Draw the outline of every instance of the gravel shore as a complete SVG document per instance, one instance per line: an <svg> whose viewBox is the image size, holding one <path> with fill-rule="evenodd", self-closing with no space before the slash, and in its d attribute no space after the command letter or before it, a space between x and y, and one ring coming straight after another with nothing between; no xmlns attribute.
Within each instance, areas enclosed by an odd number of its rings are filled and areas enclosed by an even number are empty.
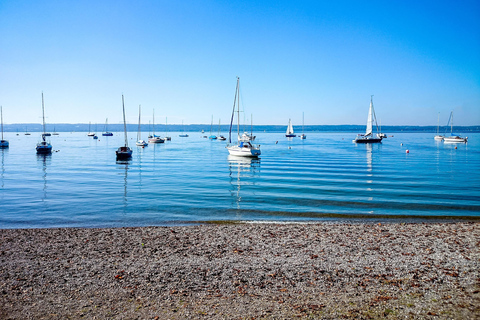
<svg viewBox="0 0 480 320"><path fill-rule="evenodd" d="M480 319L480 222L463 222L459 223L367 224L241 224L99 229L26 229L0 230L0 319L105 319L275 319L308 318L336 319L341 318L377 319L418 318L447 319Z"/></svg>

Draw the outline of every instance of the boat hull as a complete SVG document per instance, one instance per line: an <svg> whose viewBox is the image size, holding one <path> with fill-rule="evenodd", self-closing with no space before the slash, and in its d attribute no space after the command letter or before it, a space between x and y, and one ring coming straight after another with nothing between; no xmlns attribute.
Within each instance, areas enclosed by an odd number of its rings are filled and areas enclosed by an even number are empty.
<svg viewBox="0 0 480 320"><path fill-rule="evenodd" d="M142 140L139 141L137 141L136 144L138 146L144 147L149 145L148 144L146 141Z"/></svg>
<svg viewBox="0 0 480 320"><path fill-rule="evenodd" d="M227 149L230 155L240 157L257 157L261 155L261 153L260 149L256 148L248 148L237 146L229 146L231 147L227 147Z"/></svg>
<svg viewBox="0 0 480 320"><path fill-rule="evenodd" d="M52 146L49 144L39 144L36 146L36 150L37 154L50 154L52 151Z"/></svg>
<svg viewBox="0 0 480 320"><path fill-rule="evenodd" d="M163 139L159 137L152 137L154 138L149 138L148 141L148 143L163 143L165 142L164 139Z"/></svg>
<svg viewBox="0 0 480 320"><path fill-rule="evenodd" d="M362 137L358 137L354 140L352 140L356 143L380 143L382 142L382 138L374 138Z"/></svg>
<svg viewBox="0 0 480 320"><path fill-rule="evenodd" d="M294 134L287 134L284 136L289 137L296 137L296 135Z"/></svg>
<svg viewBox="0 0 480 320"><path fill-rule="evenodd" d="M433 138L438 141L441 141L445 138L443 136L437 135Z"/></svg>
<svg viewBox="0 0 480 320"><path fill-rule="evenodd" d="M102 136L113 136L113 133L109 132L105 132L107 133L102 133Z"/></svg>
<svg viewBox="0 0 480 320"><path fill-rule="evenodd" d="M462 138L458 136L454 136L456 137L444 137L443 140L446 143L466 143L468 138Z"/></svg>
<svg viewBox="0 0 480 320"><path fill-rule="evenodd" d="M132 157L132 150L128 147L119 147L116 153L117 160L123 160L128 159Z"/></svg>
<svg viewBox="0 0 480 320"><path fill-rule="evenodd" d="M1 140L0 143L0 148L9 148L9 142L6 140Z"/></svg>

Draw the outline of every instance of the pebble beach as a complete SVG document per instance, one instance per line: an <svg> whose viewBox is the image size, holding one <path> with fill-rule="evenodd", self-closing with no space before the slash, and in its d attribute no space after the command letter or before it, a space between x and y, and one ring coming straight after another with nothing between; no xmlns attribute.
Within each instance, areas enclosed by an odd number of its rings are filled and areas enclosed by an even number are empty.
<svg viewBox="0 0 480 320"><path fill-rule="evenodd" d="M0 229L0 319L290 319L294 318L315 319L469 319L480 318L480 222L454 222L449 223L349 223L287 224L211 224L186 226L97 229L81 228L39 229Z"/></svg>

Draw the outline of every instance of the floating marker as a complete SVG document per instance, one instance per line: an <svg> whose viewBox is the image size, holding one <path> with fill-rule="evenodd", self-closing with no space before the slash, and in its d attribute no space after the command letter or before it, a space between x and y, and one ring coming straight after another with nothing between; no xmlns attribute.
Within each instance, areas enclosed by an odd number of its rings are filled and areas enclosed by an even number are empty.
<svg viewBox="0 0 480 320"><path fill-rule="evenodd" d="M408 148L406 151L407 155L409 152Z"/></svg>

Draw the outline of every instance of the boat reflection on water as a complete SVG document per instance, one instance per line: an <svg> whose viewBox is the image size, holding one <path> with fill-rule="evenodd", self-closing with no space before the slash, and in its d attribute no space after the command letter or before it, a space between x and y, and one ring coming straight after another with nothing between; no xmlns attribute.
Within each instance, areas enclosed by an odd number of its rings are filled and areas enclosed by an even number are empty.
<svg viewBox="0 0 480 320"><path fill-rule="evenodd" d="M50 154L37 154L37 162L41 163L42 165L42 170L43 176L42 174L43 182L43 191L42 202L46 202L47 200L47 174L48 176L47 170L47 166L51 164L51 159L52 155Z"/></svg>
<svg viewBox="0 0 480 320"><path fill-rule="evenodd" d="M5 153L8 152L8 149L0 148L1 158L1 169L0 173L1 185L2 190L4 187L4 180L5 168L4 163Z"/></svg>
<svg viewBox="0 0 480 320"><path fill-rule="evenodd" d="M131 164L131 160L116 160L117 168L121 170L123 169L124 182L123 184L124 188L123 197L123 205L124 213L126 213L126 211L128 203L127 193L128 177L129 164Z"/></svg>
<svg viewBox="0 0 480 320"><path fill-rule="evenodd" d="M230 191L233 201L232 205L234 205L236 209L241 209L242 196L240 191L243 189L244 198L254 194L251 187L255 186L260 170L260 159L256 158L242 157L229 155L227 159L229 163L229 172L231 189Z"/></svg>

